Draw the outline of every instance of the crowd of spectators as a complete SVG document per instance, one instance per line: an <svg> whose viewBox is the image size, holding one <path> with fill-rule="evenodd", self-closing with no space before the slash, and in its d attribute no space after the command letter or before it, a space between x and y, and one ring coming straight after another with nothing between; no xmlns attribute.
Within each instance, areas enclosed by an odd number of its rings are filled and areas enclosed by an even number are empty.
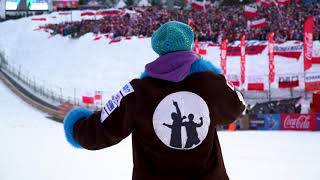
<svg viewBox="0 0 320 180"><path fill-rule="evenodd" d="M175 20L187 23L192 26L199 41L208 41L219 42L224 38L228 38L229 41L238 40L242 34L246 34L246 38L252 40L265 40L269 32L274 32L277 41L294 40L302 40L303 36L303 32L304 22L307 17L313 15L315 19L314 40L320 40L320 4L310 4L306 5L292 2L290 5L284 6L257 7L258 16L253 19L244 17L244 5L214 7L214 6L207 7L205 11L201 11L193 9L176 9L162 8L154 6L137 9L133 7L129 8L136 11L136 14L127 14L120 16L106 16L101 19L92 20L84 20L76 22L67 22L59 24L49 24L45 26L53 31L54 34L71 35L76 38L88 32L99 33L112 33L113 37L124 36L141 36L150 37L155 30L162 24L171 20ZM247 21L260 19L266 17L267 26L260 28L247 28Z"/></svg>

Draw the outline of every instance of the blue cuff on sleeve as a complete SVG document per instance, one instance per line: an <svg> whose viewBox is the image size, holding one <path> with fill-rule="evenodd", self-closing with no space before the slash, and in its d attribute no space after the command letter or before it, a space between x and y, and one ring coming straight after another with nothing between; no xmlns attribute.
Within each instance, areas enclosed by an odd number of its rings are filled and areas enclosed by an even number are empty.
<svg viewBox="0 0 320 180"><path fill-rule="evenodd" d="M90 110L85 108L76 108L72 110L65 116L64 121L64 127L65 135L67 140L73 147L78 148L82 148L80 144L74 139L73 134L74 125L81 119L84 118L86 118L93 114L94 113Z"/></svg>

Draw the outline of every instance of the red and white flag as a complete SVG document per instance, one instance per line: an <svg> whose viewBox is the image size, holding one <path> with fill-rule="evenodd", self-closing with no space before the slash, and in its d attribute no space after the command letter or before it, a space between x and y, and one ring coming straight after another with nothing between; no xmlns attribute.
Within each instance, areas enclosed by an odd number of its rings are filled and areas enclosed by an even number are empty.
<svg viewBox="0 0 320 180"><path fill-rule="evenodd" d="M265 86L264 88L264 86L263 77L254 75L250 76L248 76L248 83L247 90L250 91L264 91Z"/></svg>
<svg viewBox="0 0 320 180"><path fill-rule="evenodd" d="M245 59L246 61L245 56L246 54L245 49L246 45L245 42L245 35L242 35L240 39L241 40L240 45L240 62L241 68L240 66L241 72L241 77L240 75L241 84L244 84L245 80Z"/></svg>
<svg viewBox="0 0 320 180"><path fill-rule="evenodd" d="M285 6L289 4L290 4L290 0L276 0L274 1L278 4L276 5Z"/></svg>
<svg viewBox="0 0 320 180"><path fill-rule="evenodd" d="M253 18L257 16L257 8L255 7L250 6L246 5L245 4L244 11L244 16L248 18Z"/></svg>
<svg viewBox="0 0 320 180"><path fill-rule="evenodd" d="M266 26L267 24L266 20L267 19L263 18L261 19L250 21L247 22L248 29L253 28L261 28Z"/></svg>
<svg viewBox="0 0 320 180"><path fill-rule="evenodd" d="M94 96L90 93L84 93L86 94L82 96L82 103L90 105L90 104L94 104Z"/></svg>
<svg viewBox="0 0 320 180"><path fill-rule="evenodd" d="M275 77L275 73L274 56L274 34L273 32L268 34L268 47L269 63L269 81L270 83L274 82Z"/></svg>
<svg viewBox="0 0 320 180"><path fill-rule="evenodd" d="M262 7L267 7L271 5L273 0L256 0L256 3Z"/></svg>
<svg viewBox="0 0 320 180"><path fill-rule="evenodd" d="M191 7L194 9L199 10L202 11L200 10L205 10L205 2L207 1L203 0L199 0L201 1L194 0L193 2L192 0Z"/></svg>
<svg viewBox="0 0 320 180"><path fill-rule="evenodd" d="M313 40L314 22L314 18L315 17L312 16L308 17L304 24L304 69L305 71L312 67L312 62L313 44Z"/></svg>
<svg viewBox="0 0 320 180"><path fill-rule="evenodd" d="M95 94L94 99L97 100L102 100L102 91L95 91Z"/></svg>
<svg viewBox="0 0 320 180"><path fill-rule="evenodd" d="M227 52L228 40L226 39L222 41L220 50L221 52L220 56L221 58L221 68L223 72L224 75L228 74L227 73Z"/></svg>

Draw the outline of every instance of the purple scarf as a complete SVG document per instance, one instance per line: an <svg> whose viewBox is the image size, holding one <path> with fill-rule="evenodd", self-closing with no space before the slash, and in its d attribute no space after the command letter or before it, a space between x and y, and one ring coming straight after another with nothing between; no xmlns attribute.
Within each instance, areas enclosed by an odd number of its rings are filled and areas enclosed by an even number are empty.
<svg viewBox="0 0 320 180"><path fill-rule="evenodd" d="M174 52L166 54L162 56L161 56L152 62L146 65L145 68L146 71L149 76L154 78L171 81L174 82L179 82L183 80L184 78L188 76L191 66L196 59L200 57L192 51L176 51L178 52Z"/></svg>

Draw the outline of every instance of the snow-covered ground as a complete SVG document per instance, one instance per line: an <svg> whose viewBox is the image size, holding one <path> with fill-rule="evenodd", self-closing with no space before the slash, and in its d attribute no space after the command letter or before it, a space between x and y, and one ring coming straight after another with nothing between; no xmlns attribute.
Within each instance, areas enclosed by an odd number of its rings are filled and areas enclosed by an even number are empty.
<svg viewBox="0 0 320 180"><path fill-rule="evenodd" d="M35 110L17 97L0 81L0 112L1 116L0 125L0 140L1 144L0 153L0 180L60 180L64 179L75 180L86 180L90 179L101 180L130 180L132 171L132 158L131 141L130 137L118 144L110 148L98 151L91 151L75 149L68 144L64 138L64 134L62 124L54 122L46 118L44 114ZM246 131L242 132L219 132L219 136L225 161L226 168L231 180L282 180L286 179L295 180L320 180L320 174L319 168L320 158L320 132L299 132L277 131Z"/></svg>

